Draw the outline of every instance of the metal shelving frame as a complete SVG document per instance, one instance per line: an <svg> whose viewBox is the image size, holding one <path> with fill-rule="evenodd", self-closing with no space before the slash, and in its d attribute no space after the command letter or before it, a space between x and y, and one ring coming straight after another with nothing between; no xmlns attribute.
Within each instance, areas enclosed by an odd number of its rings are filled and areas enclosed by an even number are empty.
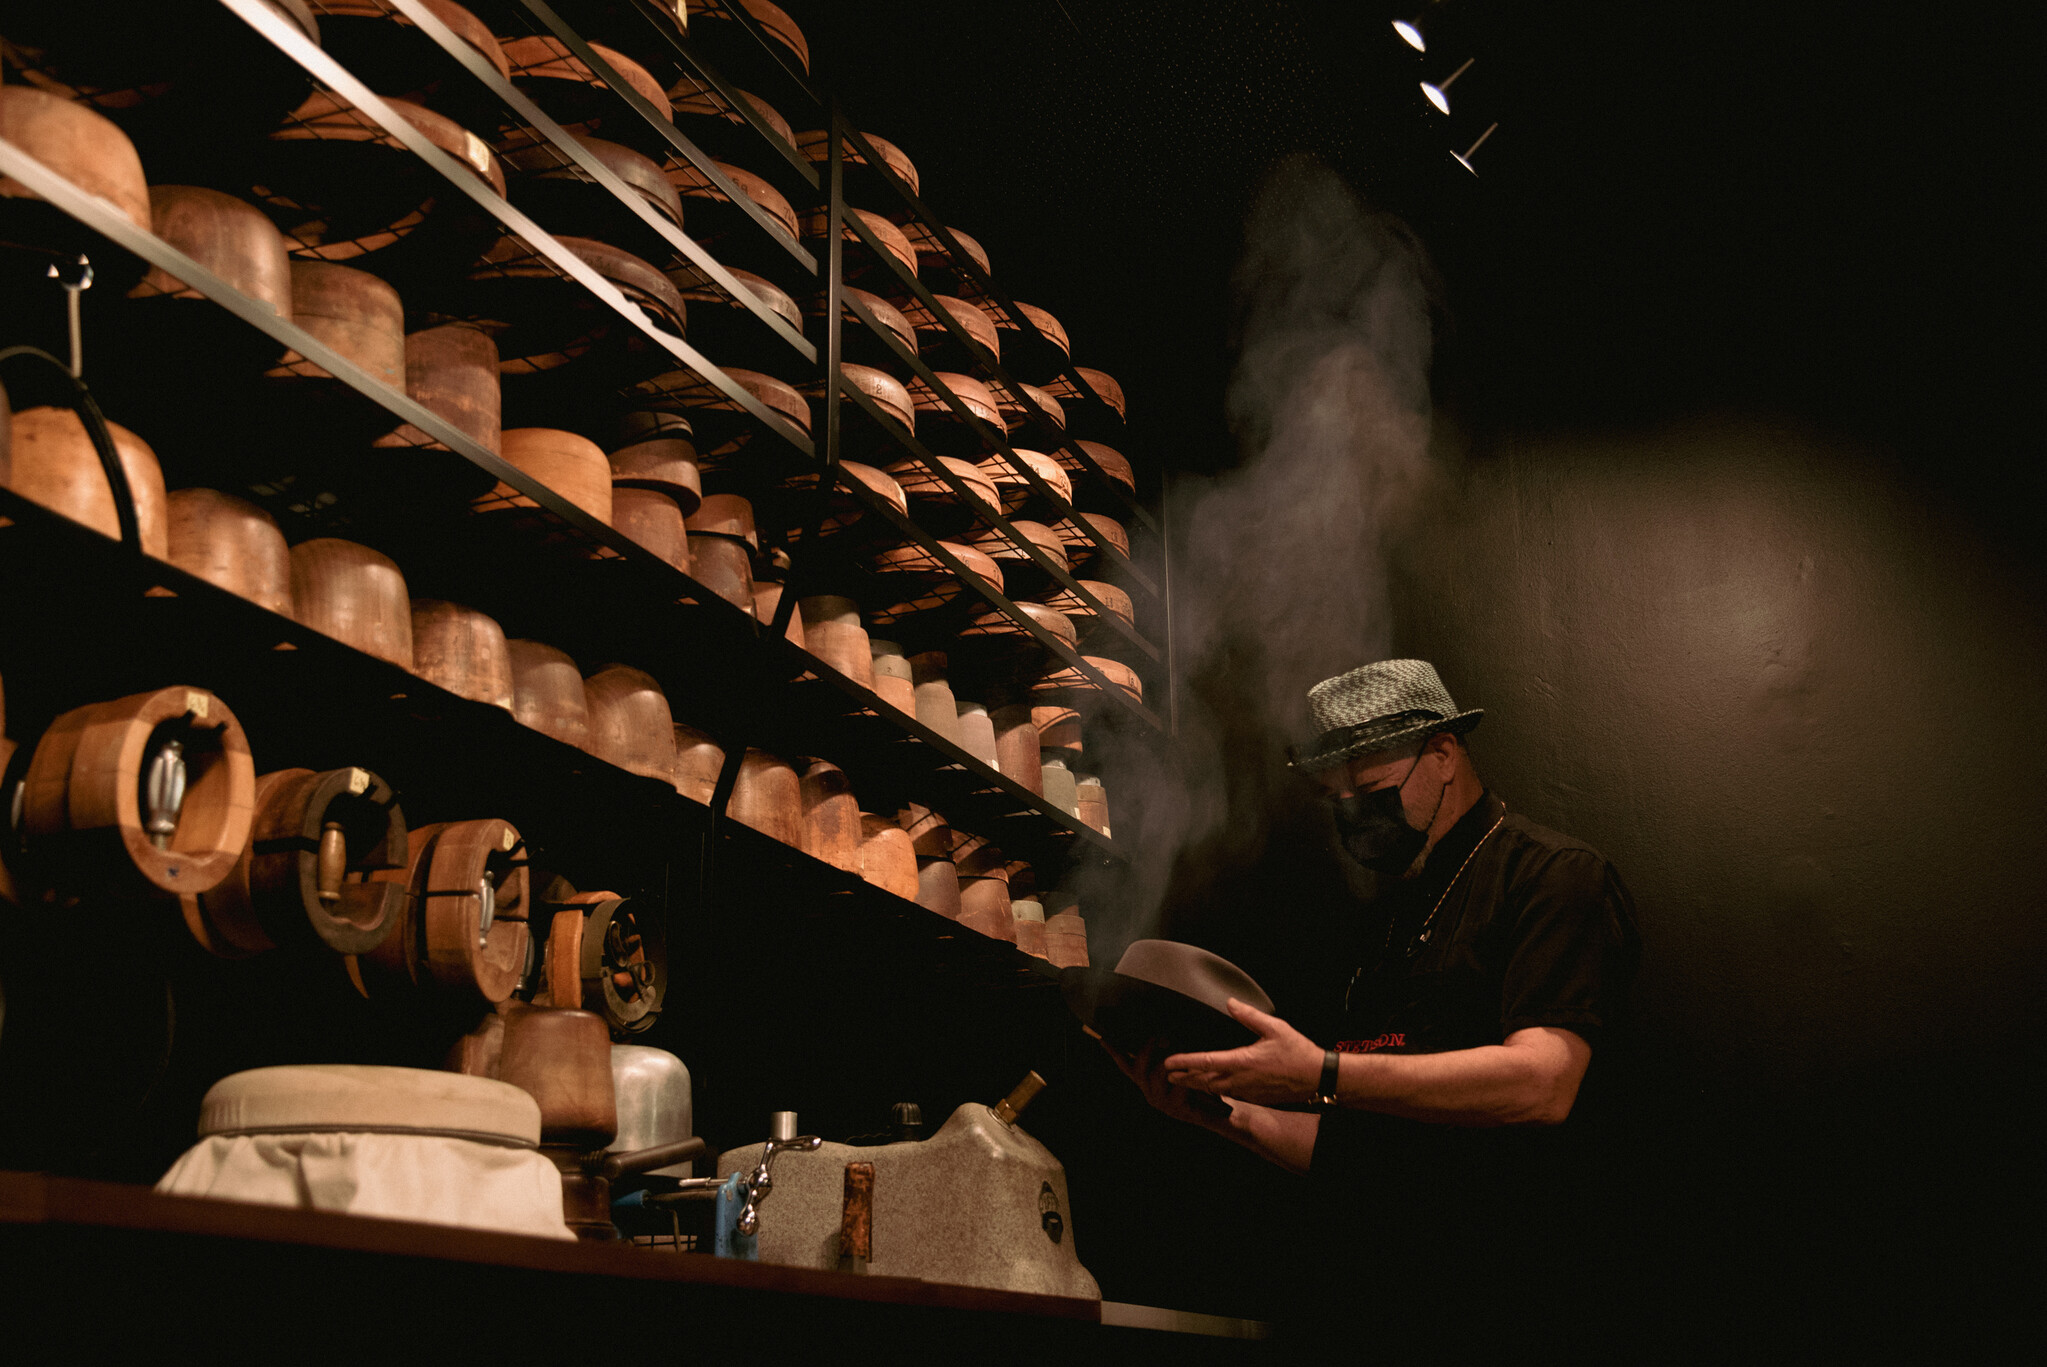
<svg viewBox="0 0 2047 1367"><path fill-rule="evenodd" d="M722 699L655 669L675 697L706 702L708 712L690 715L727 748L727 763L710 806L670 826L679 841L698 831L700 875L721 847L754 862L772 842L721 820L746 745L792 754L815 753L877 774L1007 849L1053 868L1074 859L1121 862L1115 843L786 641L782 632L811 572L827 502L836 489L923 550L1049 655L1101 688L1108 703L1166 738L1167 725L945 550L940 542L839 466L845 401L972 505L966 487L915 438L842 380L842 331L848 313L870 329L1031 487L1100 546L1102 555L1157 603L1168 632L1163 649L1117 618L995 511L980 519L1096 612L1098 624L1160 674L1172 697L1170 568L1158 583L1114 550L1017 455L1003 433L976 420L925 363L844 292L843 255L850 239L887 260L904 291L943 322L986 376L1016 398L1075 466L1164 547L1161 523L1048 421L992 356L978 349L917 277L885 254L842 198L848 143L873 170L885 170L872 146L736 4L724 6L815 104L830 134L824 174L771 130L651 0L627 1L672 46L682 70L717 92L823 201L827 227L822 260L774 224L543 0L497 0L501 9L522 8L752 221L800 269L822 277L827 298L821 347L767 308L706 250L644 202L418 0L389 3L564 160L615 197L703 280L728 295L804 363L816 365L824 389L815 441L795 429L686 341L661 330L610 282L426 137L263 0L217 0L381 132L412 154L701 385L705 398L756 423L798 467L818 470L813 508L774 621L761 623L343 357L2 140L0 171L79 221L114 248L167 272L244 324L297 352L355 401L412 426L443 450L417 452L426 468L437 462L507 486L527 509L527 522L487 547L482 561L508 566L543 542L561 565L571 560L631 581L632 595L668 639L713 642L731 654L737 685ZM977 267L911 190L890 176L912 216L937 236L985 295L1030 336L1035 326ZM572 601L599 613L594 578L570 568ZM117 544L101 551L89 533L72 551L93 561L140 557ZM838 871L776 844L782 862L838 877ZM192 580L176 591L204 602L232 596ZM145 558L128 570L163 581L179 572ZM36 521L9 495L8 535ZM1099 404L1068 362L1069 382Z"/></svg>
<svg viewBox="0 0 2047 1367"><path fill-rule="evenodd" d="M514 721L502 708L454 695L407 671L108 538L0 487L0 576L25 590L0 599L0 621L13 639L67 639L70 653L111 689L140 689L172 677L219 691L249 730L258 760L278 734L289 733L299 758L323 765L354 763L368 743L382 750L379 772L432 805L491 810L521 828L535 863L589 886L607 885L623 895L662 898L670 887L686 886L692 860L677 856L708 838L712 823L709 806ZM940 923L922 908L742 825L727 823L722 836L760 884L798 894L791 901L819 903L860 933L880 936L891 950L970 971L988 983L1030 982L1042 976L1035 962L994 941ZM9 702L33 716L77 701L61 682L16 677ZM100 627L89 640L75 633L81 619Z"/></svg>

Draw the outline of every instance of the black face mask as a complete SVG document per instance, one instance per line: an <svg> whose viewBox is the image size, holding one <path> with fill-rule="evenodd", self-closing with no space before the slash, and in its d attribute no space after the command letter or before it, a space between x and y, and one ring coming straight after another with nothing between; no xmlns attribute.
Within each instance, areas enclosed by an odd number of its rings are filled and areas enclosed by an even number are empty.
<svg viewBox="0 0 2047 1367"><path fill-rule="evenodd" d="M1398 875L1405 872L1427 844L1427 829L1417 830L1407 823L1402 798L1405 785L1422 757L1418 754L1398 785L1330 800L1337 832L1345 851L1362 866L1382 875Z"/></svg>

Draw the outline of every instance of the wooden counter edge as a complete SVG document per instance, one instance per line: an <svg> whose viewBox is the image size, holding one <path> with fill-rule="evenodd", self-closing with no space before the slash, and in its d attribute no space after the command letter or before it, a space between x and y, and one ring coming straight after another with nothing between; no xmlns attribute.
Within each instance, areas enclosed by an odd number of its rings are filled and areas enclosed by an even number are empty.
<svg viewBox="0 0 2047 1367"><path fill-rule="evenodd" d="M0 1223L86 1226L289 1244L395 1256L449 1260L561 1273L719 1286L740 1290L1100 1322L1100 1301L951 1285L898 1277L847 1274L612 1244L562 1241L449 1226L161 1194L144 1187L31 1173L0 1172Z"/></svg>

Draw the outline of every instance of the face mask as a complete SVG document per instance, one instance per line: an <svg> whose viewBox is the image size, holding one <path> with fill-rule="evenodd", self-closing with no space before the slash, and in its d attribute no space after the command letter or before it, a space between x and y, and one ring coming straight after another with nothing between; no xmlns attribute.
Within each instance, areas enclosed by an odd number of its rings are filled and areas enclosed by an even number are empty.
<svg viewBox="0 0 2047 1367"><path fill-rule="evenodd" d="M1404 873L1426 846L1427 830L1415 830L1406 819L1402 799L1405 784L1419 762L1419 753L1399 785L1333 799L1331 804L1340 841L1351 857L1369 870L1388 876Z"/></svg>

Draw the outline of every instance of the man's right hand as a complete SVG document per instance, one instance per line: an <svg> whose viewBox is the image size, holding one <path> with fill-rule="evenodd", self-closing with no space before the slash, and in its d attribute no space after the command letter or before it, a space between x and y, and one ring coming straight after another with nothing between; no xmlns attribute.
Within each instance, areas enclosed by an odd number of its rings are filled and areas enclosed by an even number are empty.
<svg viewBox="0 0 2047 1367"><path fill-rule="evenodd" d="M1136 1057L1125 1054L1097 1036L1104 1049L1115 1063L1138 1087L1150 1105L1170 1117L1219 1133L1227 1129L1232 1107L1223 1098L1167 1083L1162 1063L1167 1051L1156 1041L1148 1042Z"/></svg>

